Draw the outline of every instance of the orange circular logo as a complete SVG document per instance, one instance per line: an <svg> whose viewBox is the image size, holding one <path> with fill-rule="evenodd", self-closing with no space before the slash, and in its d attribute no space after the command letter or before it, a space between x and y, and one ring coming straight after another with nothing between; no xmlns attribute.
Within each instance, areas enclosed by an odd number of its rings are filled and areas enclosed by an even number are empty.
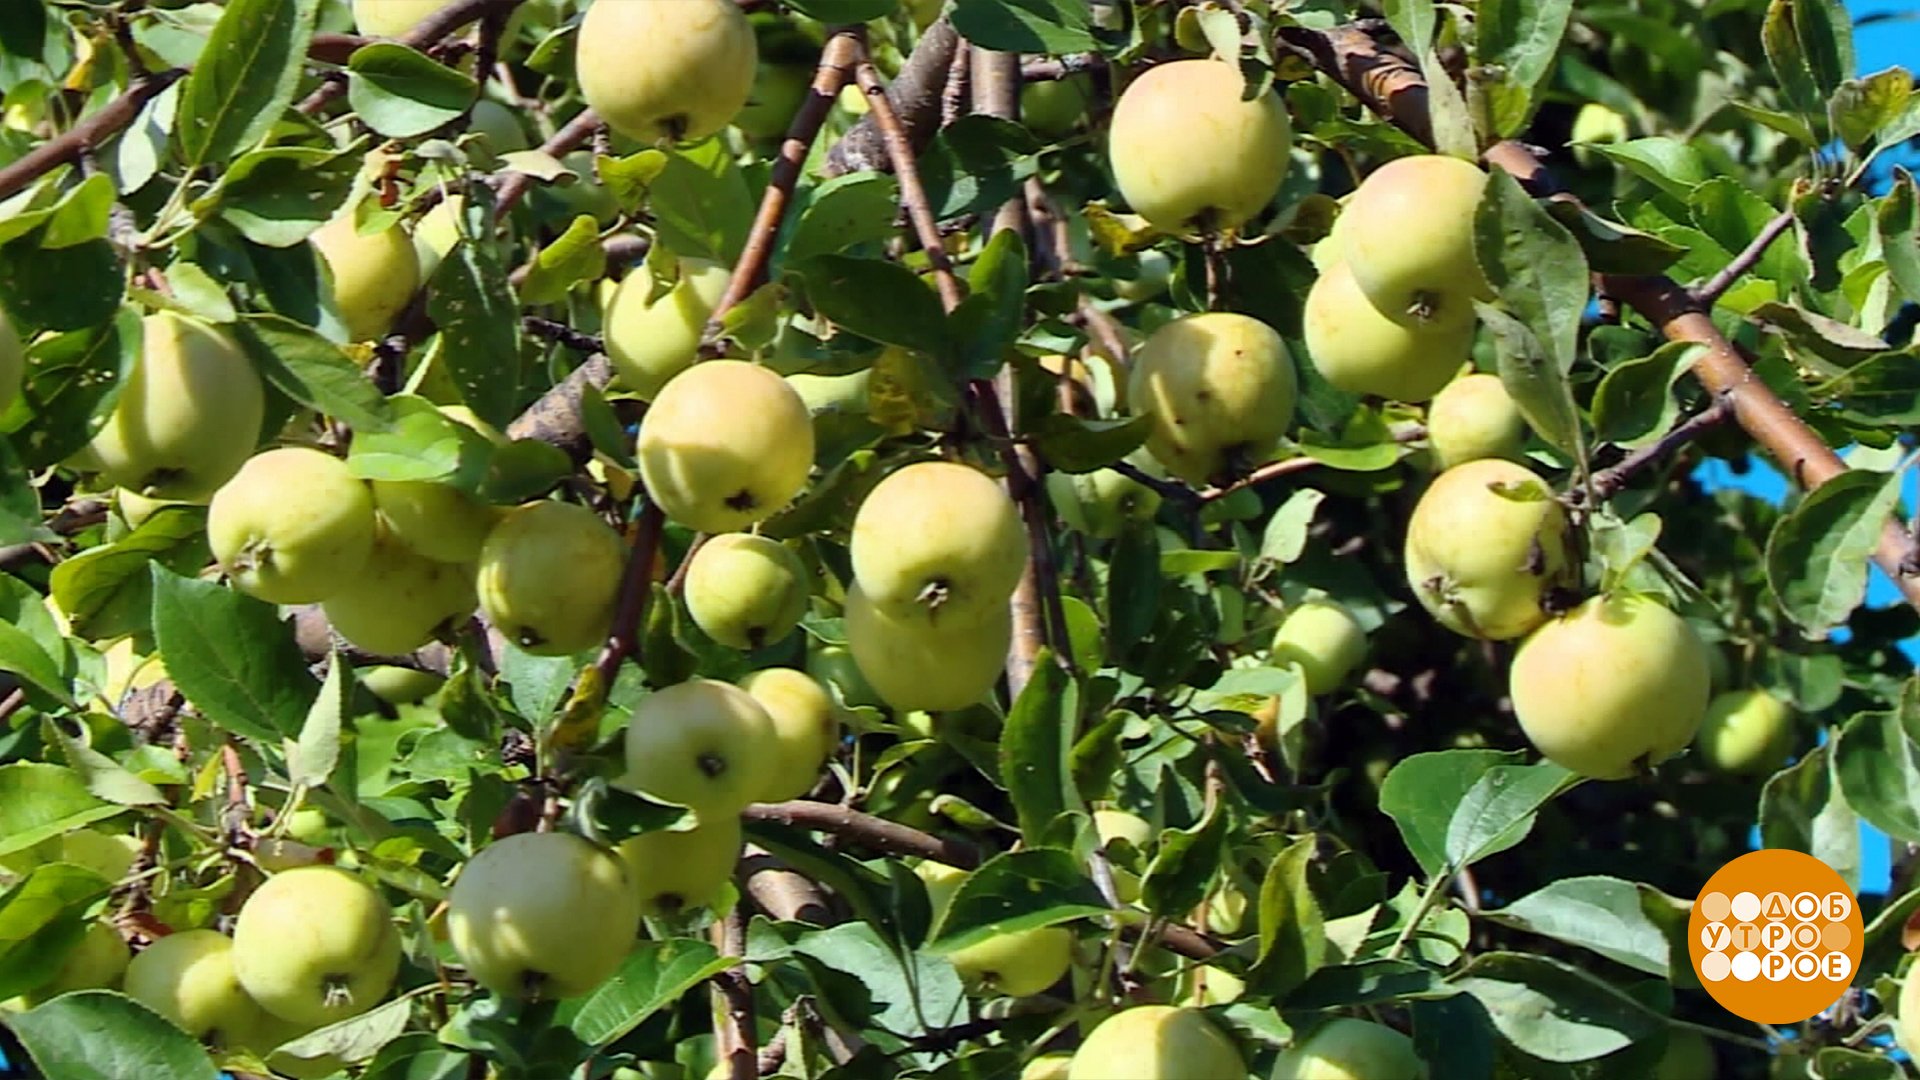
<svg viewBox="0 0 1920 1080"><path fill-rule="evenodd" d="M1862 954L1863 922L1855 896L1835 871L1819 860L1795 850L1769 849L1748 853L1724 865L1706 884L1694 904L1689 921L1690 951L1693 968L1712 997L1731 1013L1757 1023L1787 1024L1805 1021L1832 1005L1852 983Z"/></svg>

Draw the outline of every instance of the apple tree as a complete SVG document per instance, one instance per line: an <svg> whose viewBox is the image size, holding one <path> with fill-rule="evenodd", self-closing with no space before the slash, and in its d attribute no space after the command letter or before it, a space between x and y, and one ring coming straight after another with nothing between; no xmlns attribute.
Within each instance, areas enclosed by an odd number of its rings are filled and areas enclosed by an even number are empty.
<svg viewBox="0 0 1920 1080"><path fill-rule="evenodd" d="M1919 1043L1920 697L1899 644L1920 632L1920 538L1901 493L1920 405L1920 191L1887 153L1920 134L1920 98L1906 69L1863 72L1838 0L1400 0L523 0L7 0L0 17L0 1042L9 1075L73 1078L927 1078L1901 1077ZM1688 958L1690 905L1717 867L1756 846L1811 853L1863 892L1859 967L1836 1002L1804 1023L1762 1025L1716 1005ZM1784 502L1701 480L1701 467L1785 477ZM1884 843L1892 884L1862 881Z"/></svg>

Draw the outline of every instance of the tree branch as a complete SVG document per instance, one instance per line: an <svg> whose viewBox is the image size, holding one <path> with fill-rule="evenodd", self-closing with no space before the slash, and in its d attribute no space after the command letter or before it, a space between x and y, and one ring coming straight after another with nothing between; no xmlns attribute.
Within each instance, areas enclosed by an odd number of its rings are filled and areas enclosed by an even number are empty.
<svg viewBox="0 0 1920 1080"><path fill-rule="evenodd" d="M1691 291L1693 301L1703 308L1710 308L1741 277L1752 270L1775 240L1792 226L1795 219L1791 209L1778 214L1766 224L1752 242L1725 267L1705 282Z"/></svg>
<svg viewBox="0 0 1920 1080"><path fill-rule="evenodd" d="M94 150L132 123L146 103L187 74L186 69L174 69L136 79L126 91L64 133L34 148L0 170L0 200L21 192L32 182L61 164L78 160L82 154Z"/></svg>
<svg viewBox="0 0 1920 1080"><path fill-rule="evenodd" d="M892 114L899 117L914 145L924 145L938 126L942 90L954 52L962 41L944 14L924 31L887 92ZM822 172L829 177L860 171L884 171L896 160L885 144L877 114L871 112L844 135L830 150Z"/></svg>
<svg viewBox="0 0 1920 1080"><path fill-rule="evenodd" d="M722 1016L716 1035L720 1059L727 1064L730 1080L757 1080L759 1069L753 990L744 961L712 977L712 985L722 1007ZM744 956L746 940L744 915L737 906L714 926L713 934L717 948L723 956L739 958Z"/></svg>
<svg viewBox="0 0 1920 1080"><path fill-rule="evenodd" d="M867 96L871 106L870 118L878 128L887 155L899 180L901 200L934 273L935 283L946 311L950 313L961 301L961 290L948 256L922 180L918 172L915 152L910 135L895 112L870 58L863 49L855 71L858 83Z"/></svg>
<svg viewBox="0 0 1920 1080"><path fill-rule="evenodd" d="M614 373L610 361L603 353L592 356L539 398L508 426L505 433L512 439L532 439L554 445L567 453L577 467L592 457L592 445L586 430L582 401L587 386L602 391L611 383Z"/></svg>
<svg viewBox="0 0 1920 1080"><path fill-rule="evenodd" d="M634 529L630 555L624 573L608 640L595 661L594 668L599 678L602 695L610 691L618 675L620 666L629 658L640 660L640 644L647 604L651 596L655 558L665 521L664 513L658 505L649 500L643 509Z"/></svg>
<svg viewBox="0 0 1920 1080"><path fill-rule="evenodd" d="M1683 420L1654 443L1631 453L1613 466L1594 472L1584 487L1577 485L1566 494L1575 504L1584 503L1590 490L1594 499L1603 501L1618 493L1641 471L1668 458L1684 445L1732 418L1734 412L1725 398L1719 398L1703 410Z"/></svg>
<svg viewBox="0 0 1920 1080"><path fill-rule="evenodd" d="M558 160L589 141L602 126L601 120L593 110L585 109L561 128L538 149ZM512 172L502 181L494 200L493 214L496 219L508 212L524 197L535 181L533 175L522 172Z"/></svg>
<svg viewBox="0 0 1920 1080"><path fill-rule="evenodd" d="M474 22L494 9L506 15L524 0L452 0L434 12L397 39L400 43L418 49L423 49ZM313 115L346 93L347 83L344 72L329 73L323 83L297 105L297 110L304 114Z"/></svg>
<svg viewBox="0 0 1920 1080"><path fill-rule="evenodd" d="M832 834L882 854L930 859L963 869L976 868L983 859L979 848L965 842L942 838L872 815L834 804L803 800L793 800L788 802L753 804L744 811L743 817L746 822L771 822Z"/></svg>

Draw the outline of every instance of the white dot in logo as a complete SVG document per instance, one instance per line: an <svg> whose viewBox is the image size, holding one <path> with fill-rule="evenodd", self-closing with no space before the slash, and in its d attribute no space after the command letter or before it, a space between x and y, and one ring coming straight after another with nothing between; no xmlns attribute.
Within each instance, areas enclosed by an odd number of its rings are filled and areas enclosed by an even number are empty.
<svg viewBox="0 0 1920 1080"><path fill-rule="evenodd" d="M1761 905L1760 898L1751 892L1742 891L1734 896L1731 903L1731 912L1734 919L1740 922L1750 922L1756 919L1760 911Z"/></svg>
<svg viewBox="0 0 1920 1080"><path fill-rule="evenodd" d="M1752 952L1742 952L1733 956L1731 962L1731 971L1735 978L1743 982L1753 981L1760 974L1761 966L1761 960L1759 954Z"/></svg>
<svg viewBox="0 0 1920 1080"><path fill-rule="evenodd" d="M1731 970L1731 961L1724 952L1709 952L1702 959L1699 966L1701 977L1707 982L1718 982L1727 978Z"/></svg>

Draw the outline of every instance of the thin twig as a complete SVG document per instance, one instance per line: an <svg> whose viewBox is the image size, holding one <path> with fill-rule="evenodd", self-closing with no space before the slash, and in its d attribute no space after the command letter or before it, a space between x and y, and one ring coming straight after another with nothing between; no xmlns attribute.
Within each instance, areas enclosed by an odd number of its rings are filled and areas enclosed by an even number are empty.
<svg viewBox="0 0 1920 1080"><path fill-rule="evenodd" d="M576 116L559 130L538 149L556 159L560 159L590 140L603 124L594 110L586 109ZM508 212L525 196L536 180L530 173L512 172L502 181L494 200L493 213L496 219Z"/></svg>
<svg viewBox="0 0 1920 1080"><path fill-rule="evenodd" d="M1752 242L1727 265L1702 284L1691 290L1693 301L1704 308L1709 308L1741 277L1754 268L1775 240L1794 225L1795 217L1791 209L1778 214L1765 225Z"/></svg>
<svg viewBox="0 0 1920 1080"><path fill-rule="evenodd" d="M945 308L950 313L961 301L961 288L955 276L924 186L918 172L915 153L908 134L894 110L870 58L863 49L856 67L856 77L871 106L870 114L880 131L886 151L899 181L901 198L922 248L934 272L935 282Z"/></svg>
<svg viewBox="0 0 1920 1080"><path fill-rule="evenodd" d="M1063 80L1077 74L1093 71L1100 61L1098 55L1091 53L1076 53L1057 57L1030 59L1023 61L1019 69L1022 83Z"/></svg>
<svg viewBox="0 0 1920 1080"><path fill-rule="evenodd" d="M524 316L522 320L523 329L529 334L555 342L565 347L591 355L604 352L605 346L601 336L578 331L566 323L535 316Z"/></svg>
<svg viewBox="0 0 1920 1080"><path fill-rule="evenodd" d="M944 14L925 29L888 90L889 114L898 117L912 143L923 144L938 126L944 87L953 55L963 41ZM884 169L896 158L885 143L877 115L870 112L830 149L822 172L831 177L859 171Z"/></svg>
<svg viewBox="0 0 1920 1080"><path fill-rule="evenodd" d="M611 690L623 662L630 658L640 662L641 639L647 604L652 592L654 562L665 520L663 510L656 504L648 500L635 526L630 555L624 574L609 636L594 664L603 694Z"/></svg>
<svg viewBox="0 0 1920 1080"><path fill-rule="evenodd" d="M122 94L63 134L40 145L0 169L0 199L8 198L23 190L32 182L61 164L78 160L81 154L99 147L133 122L147 103L187 73L185 69L172 69L135 80Z"/></svg>
<svg viewBox="0 0 1920 1080"><path fill-rule="evenodd" d="M1625 487L1634 476L1650 466L1668 459L1681 447L1733 417L1733 410L1725 398L1719 398L1703 410L1681 421L1654 443L1633 452L1614 465L1594 472L1585 488L1575 486L1562 497L1575 504L1583 504L1588 497L1588 490L1596 501L1604 501Z"/></svg>
<svg viewBox="0 0 1920 1080"><path fill-rule="evenodd" d="M424 49L481 18L492 10L509 13L524 0L452 0L447 5L433 12L397 39L400 43L416 49ZM343 72L328 73L322 84L297 105L298 111L306 115L314 115L347 93L347 80Z"/></svg>
<svg viewBox="0 0 1920 1080"><path fill-rule="evenodd" d="M754 804L744 810L743 819L748 822L771 822L829 833L881 854L930 859L963 869L976 868L982 860L982 852L972 844L935 836L892 821L835 804L793 799L787 802Z"/></svg>

